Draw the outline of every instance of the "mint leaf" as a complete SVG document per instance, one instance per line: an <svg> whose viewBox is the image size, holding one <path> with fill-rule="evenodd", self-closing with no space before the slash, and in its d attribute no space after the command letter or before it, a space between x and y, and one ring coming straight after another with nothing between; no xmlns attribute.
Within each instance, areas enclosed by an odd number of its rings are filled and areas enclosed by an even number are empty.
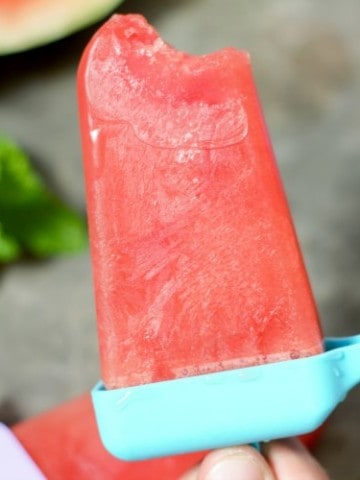
<svg viewBox="0 0 360 480"><path fill-rule="evenodd" d="M8 237L4 234L0 224L0 263L10 262L15 260L19 257L21 253L21 249L18 243L12 238Z"/></svg>
<svg viewBox="0 0 360 480"><path fill-rule="evenodd" d="M10 140L5 137L0 137L0 262L6 262L17 259L24 252L41 257L64 253L73 253L84 249L87 244L87 231L85 221L82 217L69 208L47 189L38 174L34 172L26 155Z"/></svg>

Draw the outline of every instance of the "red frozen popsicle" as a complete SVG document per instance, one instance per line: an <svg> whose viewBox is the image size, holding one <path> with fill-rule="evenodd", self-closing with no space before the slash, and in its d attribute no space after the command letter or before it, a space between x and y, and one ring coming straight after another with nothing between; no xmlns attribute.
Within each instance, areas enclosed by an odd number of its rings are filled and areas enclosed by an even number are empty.
<svg viewBox="0 0 360 480"><path fill-rule="evenodd" d="M79 71L79 95L89 221L103 381L108 388L129 386L317 354L322 350L322 338L315 305L255 88L248 53L228 48L204 56L194 56L177 51L163 41L140 15L114 15L95 35L84 54Z"/></svg>
<svg viewBox="0 0 360 480"><path fill-rule="evenodd" d="M130 463L116 459L106 451L100 440L91 403L90 395L83 395L60 406L16 425L12 430L48 480L142 480L178 480L179 476L202 458L204 454L199 453L142 462Z"/></svg>

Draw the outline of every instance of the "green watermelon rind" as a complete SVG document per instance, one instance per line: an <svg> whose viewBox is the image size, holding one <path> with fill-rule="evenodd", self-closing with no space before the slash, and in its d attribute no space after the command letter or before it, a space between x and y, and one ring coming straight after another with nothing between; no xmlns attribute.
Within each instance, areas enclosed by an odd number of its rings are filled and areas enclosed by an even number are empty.
<svg viewBox="0 0 360 480"><path fill-rule="evenodd" d="M6 19L0 3L0 56L7 55L38 47L45 44L61 39L86 27L105 17L113 11L124 0L74 0L74 1L66 16L59 17L54 10L54 15L51 14L51 4L49 1L49 10L44 12L46 16L47 21L42 21L38 15L34 15L33 18L23 20L17 24L16 22L12 23Z"/></svg>

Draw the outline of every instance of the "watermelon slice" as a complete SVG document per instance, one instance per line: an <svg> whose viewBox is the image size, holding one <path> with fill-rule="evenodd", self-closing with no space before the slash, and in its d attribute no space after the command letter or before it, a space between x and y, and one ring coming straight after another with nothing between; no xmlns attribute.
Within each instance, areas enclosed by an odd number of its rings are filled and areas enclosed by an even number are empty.
<svg viewBox="0 0 360 480"><path fill-rule="evenodd" d="M199 453L135 463L129 463L118 460L109 454L102 445L98 432L92 408L90 395L83 395L60 406L31 419L14 426L13 432L46 477L52 480L97 480L101 479L112 480L132 480L157 479L176 480L188 469L203 458L204 454Z"/></svg>
<svg viewBox="0 0 360 480"><path fill-rule="evenodd" d="M79 72L79 96L92 255L103 380L107 388L116 388L313 355L322 351L322 339L317 312L253 81L248 53L229 48L204 56L193 56L177 51L163 41L142 16L117 16L112 17L92 39L83 57Z"/></svg>
<svg viewBox="0 0 360 480"><path fill-rule="evenodd" d="M103 17L120 4L122 0L62 0L58 1L50 0L0 0L0 55L12 53L28 49L59 39L88 25Z"/></svg>

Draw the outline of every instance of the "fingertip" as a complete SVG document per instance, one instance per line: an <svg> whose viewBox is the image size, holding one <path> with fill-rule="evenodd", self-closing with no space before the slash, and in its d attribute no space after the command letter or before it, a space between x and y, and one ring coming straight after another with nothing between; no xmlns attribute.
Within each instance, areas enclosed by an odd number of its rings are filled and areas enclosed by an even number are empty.
<svg viewBox="0 0 360 480"><path fill-rule="evenodd" d="M249 446L242 446L218 450L211 453L206 457L198 470L196 480L260 480L273 480L273 476L267 464L262 455L253 448Z"/></svg>
<svg viewBox="0 0 360 480"><path fill-rule="evenodd" d="M278 440L270 442L264 446L264 454L276 476L279 480L290 478L293 480L302 480L305 478L310 478L313 480L330 480L322 467L298 439L292 438L290 439Z"/></svg>
<svg viewBox="0 0 360 480"><path fill-rule="evenodd" d="M179 480L198 480L199 466L195 466L197 467L194 467L183 475L181 476Z"/></svg>

